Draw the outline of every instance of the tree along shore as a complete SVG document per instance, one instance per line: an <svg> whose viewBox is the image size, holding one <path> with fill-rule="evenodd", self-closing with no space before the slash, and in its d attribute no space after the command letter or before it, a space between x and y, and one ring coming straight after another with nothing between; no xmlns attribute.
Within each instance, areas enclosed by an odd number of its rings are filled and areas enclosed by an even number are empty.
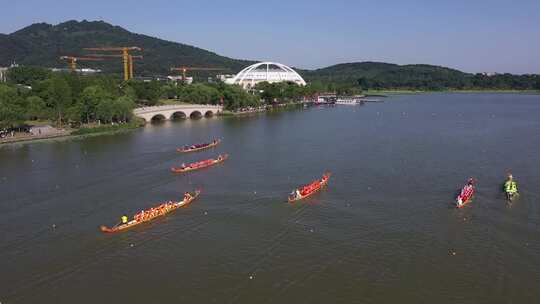
<svg viewBox="0 0 540 304"><path fill-rule="evenodd" d="M34 121L47 120L58 127L79 128L111 123L124 124L133 121L132 110L138 106L150 106L172 101L197 104L222 104L226 110L233 111L238 109L298 101L325 90L322 86L309 86L301 87L293 83L261 83L249 92L238 86L221 83L198 83L187 85L169 82L152 81L148 82L134 80L124 81L113 75L82 75L74 73L51 72L45 69L34 67L17 67L9 70L7 84L0 84L0 129L18 128Z"/></svg>
<svg viewBox="0 0 540 304"><path fill-rule="evenodd" d="M133 109L138 106L147 106L176 103L211 104L221 104L228 113L257 112L266 107L281 104L290 104L313 99L319 94L329 92L341 95L357 95L361 94L376 95L436 92L507 92L511 93L524 92L538 92L533 90L491 89L487 88L475 89L438 88L433 90L408 88L390 88L373 87L373 83L360 79L355 83L346 84L331 82L323 83L315 81L305 86L301 87L293 83L259 83L252 90L247 91L238 86L225 84L221 82L211 83L197 83L186 85L181 83L152 81L148 82L133 80L123 81L116 75L99 74L95 75L81 75L76 73L54 72L38 67L15 67L8 70L8 82L0 85L0 132L2 136L18 131L28 131L28 127L34 125L39 121L47 121L52 125L60 129L68 129L72 132L87 133L107 132L125 125L127 129L137 124L133 116ZM362 85L370 89L362 91Z"/></svg>

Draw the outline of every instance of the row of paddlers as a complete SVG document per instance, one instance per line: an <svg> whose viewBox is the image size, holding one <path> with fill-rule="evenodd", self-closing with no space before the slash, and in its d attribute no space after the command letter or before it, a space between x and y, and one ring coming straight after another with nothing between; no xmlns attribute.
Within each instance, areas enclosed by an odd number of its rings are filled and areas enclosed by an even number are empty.
<svg viewBox="0 0 540 304"><path fill-rule="evenodd" d="M288 202L294 202L308 197L319 191L327 184L331 174L328 172L323 175L321 179L318 179L309 184L294 190L288 198ZM174 167L170 170L175 173L183 173L204 168L223 162L228 158L228 154L220 155L215 159L209 159L200 161L187 165L183 164L179 167ZM198 144L189 146L185 146L176 150L179 152L185 153L189 152L198 151L217 146L221 141L221 139L216 139L211 142L204 144Z"/></svg>
<svg viewBox="0 0 540 304"><path fill-rule="evenodd" d="M121 222L111 228L104 226L100 227L101 231L108 233L124 231L125 230L143 223L148 222L156 218L167 214L181 207L189 204L200 195L201 191L198 190L193 193L185 193L183 200L178 202L170 201L140 212L134 215L130 221L125 215ZM309 197L323 189L328 183L331 173L325 172L321 178L314 181L309 184L294 190L288 197L288 202L292 203ZM196 170L208 167L225 161L228 157L228 154L220 155L215 159L209 159L196 162L186 165L184 164L180 167L175 167L171 168L172 172L177 173L182 173ZM461 208L471 202L475 192L474 181L471 177L466 184L461 190L456 199L456 207ZM186 146L177 149L178 152L185 153L199 151L217 146L221 141L219 138L209 143Z"/></svg>
<svg viewBox="0 0 540 304"><path fill-rule="evenodd" d="M469 179L465 185L461 190L456 199L456 207L460 209L471 202L476 190L475 187L475 181L473 178L469 178ZM519 195L517 187L517 184L513 178L512 174L509 174L503 188L506 195L506 200L510 203Z"/></svg>
<svg viewBox="0 0 540 304"><path fill-rule="evenodd" d="M101 226L100 230L105 233L121 232L136 226L150 221L154 219L165 215L179 208L187 205L197 198L202 191L197 190L193 193L185 193L183 200L177 202L171 201L159 204L158 206L143 210L137 213L130 219L125 216L123 216L120 222L112 227ZM309 184L294 190L288 198L291 203L308 197L316 193L326 186L330 177L330 173L326 172L321 179L316 180ZM228 158L228 154L219 155L216 159L209 159L191 163L187 165L183 164L179 167L174 167L170 170L175 173L183 173L200 169L224 162ZM216 139L209 143L186 146L177 149L178 152L185 153L199 151L217 146L221 141L221 139Z"/></svg>
<svg viewBox="0 0 540 304"><path fill-rule="evenodd" d="M100 230L105 233L109 233L120 232L144 223L148 222L165 215L181 207L188 205L199 196L202 191L198 190L192 193L185 192L183 200L177 202L173 201L162 203L157 206L138 212L130 219L125 215L121 217L121 221L112 227L102 226L101 225ZM183 164L179 167L174 167L170 170L175 173L182 173L205 168L222 162L229 158L227 154L223 155L219 155L216 159L211 159L200 161L187 165ZM200 151L217 146L221 141L220 139L216 139L211 142L202 144L187 145L177 149L178 152L184 153Z"/></svg>
<svg viewBox="0 0 540 304"><path fill-rule="evenodd" d="M171 170L174 173L183 173L187 172L201 169L218 164L224 162L228 158L228 154L220 154L217 158L213 159L208 159L195 162L187 165L183 163L180 167L172 167ZM221 139L214 139L212 142L200 144L188 145L177 149L178 152L185 153L200 151L214 147L221 143Z"/></svg>

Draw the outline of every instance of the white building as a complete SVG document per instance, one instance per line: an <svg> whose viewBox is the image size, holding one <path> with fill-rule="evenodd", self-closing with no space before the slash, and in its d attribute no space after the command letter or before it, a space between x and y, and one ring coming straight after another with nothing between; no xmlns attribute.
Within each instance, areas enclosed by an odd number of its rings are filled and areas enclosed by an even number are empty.
<svg viewBox="0 0 540 304"><path fill-rule="evenodd" d="M13 63L8 67L0 67L0 82L7 82L8 72L10 68L15 68L20 66L15 62L11 62Z"/></svg>
<svg viewBox="0 0 540 304"><path fill-rule="evenodd" d="M227 74L218 74L217 76L216 74L216 79L226 83L235 77L235 75Z"/></svg>
<svg viewBox="0 0 540 304"><path fill-rule="evenodd" d="M249 89L253 87L258 83L263 82L275 83L276 82L293 82L301 86L307 85L302 77L295 71L291 68L280 63L270 62L260 62L247 67L242 70L232 78L225 78L225 82L229 84L236 84L241 86L246 89Z"/></svg>
<svg viewBox="0 0 540 304"><path fill-rule="evenodd" d="M185 77L185 80L184 77L180 75L181 76L175 75L170 75L166 77L168 78L167 79L171 81L179 83L183 82L186 84L192 84L193 82L193 77Z"/></svg>
<svg viewBox="0 0 540 304"><path fill-rule="evenodd" d="M9 68L7 67L0 67L0 82L6 82L7 80L7 73Z"/></svg>
<svg viewBox="0 0 540 304"><path fill-rule="evenodd" d="M85 75L93 74L97 73L101 73L101 71L100 69L82 68L77 68L79 69L75 69L74 72L79 73ZM73 70L66 68L51 68L49 69L53 72L72 72Z"/></svg>

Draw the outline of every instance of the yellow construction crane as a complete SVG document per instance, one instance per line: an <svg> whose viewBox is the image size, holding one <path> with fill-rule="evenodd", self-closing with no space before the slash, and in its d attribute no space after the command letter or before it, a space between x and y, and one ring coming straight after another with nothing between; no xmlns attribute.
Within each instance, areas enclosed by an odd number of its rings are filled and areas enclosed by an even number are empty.
<svg viewBox="0 0 540 304"><path fill-rule="evenodd" d="M87 57L66 56L61 56L60 59L63 60L67 60L68 62L68 66L71 71L75 72L77 68L77 62L80 61L99 61L103 60L101 58Z"/></svg>
<svg viewBox="0 0 540 304"><path fill-rule="evenodd" d="M129 79L132 79L133 77L134 64L133 59L143 59L143 55L128 55L128 63L129 75ZM88 56L94 58L98 58L102 59L109 58L116 58L123 57L123 55L121 54L90 54L86 56Z"/></svg>
<svg viewBox="0 0 540 304"><path fill-rule="evenodd" d="M131 74L130 71L130 51L142 51L141 47L137 47L133 46L134 47L100 47L88 48L84 48L84 50L91 51L103 51L120 52L119 56L117 57L121 57L123 61L124 79L126 81L133 77L132 69L132 65L131 68Z"/></svg>
<svg viewBox="0 0 540 304"><path fill-rule="evenodd" d="M222 68L202 67L188 67L184 66L182 67L171 67L170 70L173 71L181 71L182 73L182 81L185 82L186 80L186 74L189 69L189 71L198 70L208 71L217 70L225 70Z"/></svg>

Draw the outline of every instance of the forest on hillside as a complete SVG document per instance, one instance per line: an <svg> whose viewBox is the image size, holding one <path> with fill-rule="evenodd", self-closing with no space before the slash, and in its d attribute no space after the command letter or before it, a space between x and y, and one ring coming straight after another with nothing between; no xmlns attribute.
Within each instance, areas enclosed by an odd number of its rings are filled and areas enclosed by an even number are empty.
<svg viewBox="0 0 540 304"><path fill-rule="evenodd" d="M321 69L306 72L305 77L309 82L332 83L338 86L355 86L362 90L415 90L430 91L453 90L540 90L540 75L534 74L525 75L501 74L490 75L465 73L454 69L429 65L401 65L373 62L361 62L341 64Z"/></svg>

